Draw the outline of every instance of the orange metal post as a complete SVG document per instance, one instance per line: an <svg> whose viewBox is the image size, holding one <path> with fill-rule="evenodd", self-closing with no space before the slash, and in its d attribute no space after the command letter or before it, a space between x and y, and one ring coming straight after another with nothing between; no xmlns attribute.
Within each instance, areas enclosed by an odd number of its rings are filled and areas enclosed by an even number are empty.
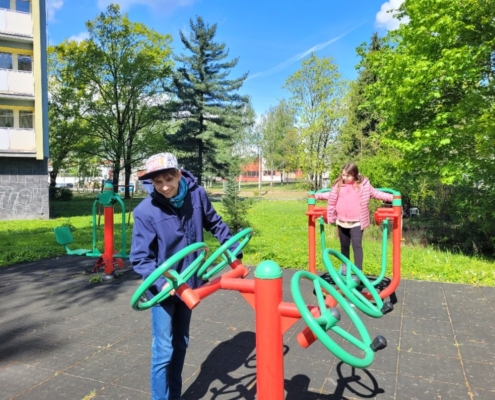
<svg viewBox="0 0 495 400"><path fill-rule="evenodd" d="M315 206L316 201L314 193L310 192L308 199L308 213L307 211L308 219L308 238L309 272L316 274L316 254L315 231L315 218L313 213Z"/></svg>
<svg viewBox="0 0 495 400"><path fill-rule="evenodd" d="M272 263L265 271L259 271L261 263L255 273L255 318L256 324L257 392L259 400L284 400L284 376L283 353L283 343L281 327L281 318L279 314L279 305L282 301L282 272L278 273Z"/></svg>

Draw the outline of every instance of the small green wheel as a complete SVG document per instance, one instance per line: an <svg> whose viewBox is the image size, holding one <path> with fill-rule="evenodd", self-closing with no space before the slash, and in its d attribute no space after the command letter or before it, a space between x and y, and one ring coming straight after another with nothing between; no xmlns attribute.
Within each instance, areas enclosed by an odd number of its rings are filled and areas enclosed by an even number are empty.
<svg viewBox="0 0 495 400"><path fill-rule="evenodd" d="M359 309L364 313L375 318L383 317L383 302L379 294L373 285L369 280L349 259L339 252L333 249L325 249L323 252L323 262L333 281L348 299ZM346 265L347 272L343 280L341 274L335 270L331 262L329 255L334 256ZM361 293L357 288L360 282L369 292L375 303L375 305ZM352 273L360 280L358 282L354 281Z"/></svg>
<svg viewBox="0 0 495 400"><path fill-rule="evenodd" d="M326 348L338 358L349 365L359 368L366 368L371 364L374 358L374 352L371 347L372 341L366 328L356 312L339 292L331 285L322 278L307 271L298 271L293 276L291 282L291 292L296 306L302 317L310 329ZM359 339L352 335L346 330L336 325L340 320L340 313L338 309L334 308L326 308L324 291L334 298L348 315L356 328L361 338ZM313 316L305 303L300 290L300 280L307 279L313 282L320 312L320 317ZM351 354L338 345L326 332L330 330L345 339L364 353L363 359Z"/></svg>
<svg viewBox="0 0 495 400"><path fill-rule="evenodd" d="M200 279L207 280L222 270L229 264L235 261L238 254L244 248L251 238L253 232L251 228L246 228L232 237L218 248L205 262L198 271L198 276ZM218 257L222 256L223 260L208 271L206 271ZM232 253L229 249L237 242L243 237L242 241Z"/></svg>
<svg viewBox="0 0 495 400"><path fill-rule="evenodd" d="M163 263L150 275L146 278L138 288L132 297L131 302L132 308L136 310L144 310L153 306L169 297L172 290L176 290L195 274L201 263L205 258L208 248L205 243L200 242L189 245L185 248L171 257ZM168 282L168 286L163 289L155 296L151 300L143 301L143 298L146 292L155 282L160 276L164 276ZM183 271L180 273L170 268L193 252L201 251L198 257Z"/></svg>

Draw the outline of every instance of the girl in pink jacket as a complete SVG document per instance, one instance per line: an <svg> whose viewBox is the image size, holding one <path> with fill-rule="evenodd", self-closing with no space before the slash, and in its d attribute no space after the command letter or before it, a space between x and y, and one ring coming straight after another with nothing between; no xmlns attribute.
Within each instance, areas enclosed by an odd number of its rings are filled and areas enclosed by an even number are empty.
<svg viewBox="0 0 495 400"><path fill-rule="evenodd" d="M350 245L352 245L355 265L362 271L363 258L362 239L364 229L370 225L369 202L371 198L377 199L386 202L392 202L393 195L376 190L371 184L368 178L361 175L356 164L351 162L343 167L342 172L335 181L330 192L317 194L316 199L328 199L327 218L329 224L336 223L338 230L341 247L341 253L348 258L350 254ZM343 266L341 271L342 275L346 273L345 266Z"/></svg>

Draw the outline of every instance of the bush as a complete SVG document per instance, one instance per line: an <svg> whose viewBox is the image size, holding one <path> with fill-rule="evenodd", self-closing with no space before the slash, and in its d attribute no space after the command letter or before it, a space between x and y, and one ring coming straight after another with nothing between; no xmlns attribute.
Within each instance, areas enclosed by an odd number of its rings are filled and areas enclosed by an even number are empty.
<svg viewBox="0 0 495 400"><path fill-rule="evenodd" d="M222 203L225 208L227 214L225 219L233 234L235 234L245 228L249 227L249 223L247 220L247 213L252 204L252 202L248 199L241 199L239 196L239 190L238 185L235 179L235 174L230 174L227 179L225 196L222 199Z"/></svg>
<svg viewBox="0 0 495 400"><path fill-rule="evenodd" d="M56 187L50 186L49 189L49 199L51 200L58 201L56 200L63 201L68 201L72 200L73 196L73 193L71 189L64 187Z"/></svg>

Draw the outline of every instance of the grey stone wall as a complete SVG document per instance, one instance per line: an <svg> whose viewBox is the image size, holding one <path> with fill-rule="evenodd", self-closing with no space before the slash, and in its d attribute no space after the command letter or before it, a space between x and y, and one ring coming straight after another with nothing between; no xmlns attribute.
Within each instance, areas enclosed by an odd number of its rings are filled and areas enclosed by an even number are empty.
<svg viewBox="0 0 495 400"><path fill-rule="evenodd" d="M37 160L33 158L24 158L0 157L0 220L39 219L49 219L49 213L48 172L47 160Z"/></svg>

